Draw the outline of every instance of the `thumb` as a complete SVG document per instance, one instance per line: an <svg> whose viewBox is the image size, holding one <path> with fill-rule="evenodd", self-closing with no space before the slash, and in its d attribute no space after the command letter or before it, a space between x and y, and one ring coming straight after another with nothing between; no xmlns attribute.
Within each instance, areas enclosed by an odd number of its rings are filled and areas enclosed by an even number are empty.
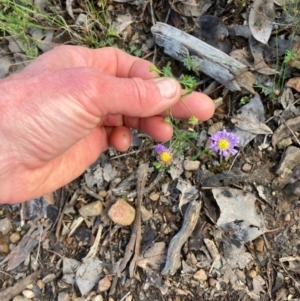
<svg viewBox="0 0 300 301"><path fill-rule="evenodd" d="M92 76L89 72L88 81L86 76L80 78L85 78L85 89L81 89L83 83L78 83L78 88L82 91L88 91L88 97L80 97L78 92L77 99L83 104L86 109L95 116L104 116L108 114L120 114L132 117L147 117L159 114L173 106L179 99L181 95L181 89L180 85L175 79L169 78L160 78L145 80L138 78L119 78L98 72L95 72ZM87 82L89 87L86 87Z"/></svg>

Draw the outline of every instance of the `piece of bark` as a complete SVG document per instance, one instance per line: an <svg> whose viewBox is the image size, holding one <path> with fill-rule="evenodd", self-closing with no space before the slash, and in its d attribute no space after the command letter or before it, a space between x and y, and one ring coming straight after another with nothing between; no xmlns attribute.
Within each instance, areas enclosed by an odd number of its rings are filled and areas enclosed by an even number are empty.
<svg viewBox="0 0 300 301"><path fill-rule="evenodd" d="M0 300L3 301L8 301L12 299L16 296L20 294L27 286L35 282L39 276L41 272L42 271L38 270L29 275L25 278L17 282L14 286L10 287L7 288L1 291L0 292Z"/></svg>
<svg viewBox="0 0 300 301"><path fill-rule="evenodd" d="M151 30L156 42L159 46L164 47L164 52L177 60L182 61L189 56L195 63L200 71L208 75L222 84L227 88L234 91L240 91L242 87L253 93L255 93L252 86L255 82L254 75L248 71L248 67L221 51L198 39L197 38L169 25L158 22L152 26Z"/></svg>
<svg viewBox="0 0 300 301"><path fill-rule="evenodd" d="M162 275L174 275L180 267L181 261L181 249L184 244L192 233L197 223L202 205L202 201L198 200L193 200L188 206L185 213L182 227L178 233L173 237L169 245L167 254L167 258L164 269L161 271Z"/></svg>

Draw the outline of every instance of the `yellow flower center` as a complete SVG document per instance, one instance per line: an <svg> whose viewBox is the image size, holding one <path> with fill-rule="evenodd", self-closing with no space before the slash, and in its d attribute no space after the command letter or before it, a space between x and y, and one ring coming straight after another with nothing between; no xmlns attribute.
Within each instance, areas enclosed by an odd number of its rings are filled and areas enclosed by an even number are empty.
<svg viewBox="0 0 300 301"><path fill-rule="evenodd" d="M220 139L218 142L218 147L220 150L224 150L228 149L230 144L228 140L224 139Z"/></svg>
<svg viewBox="0 0 300 301"><path fill-rule="evenodd" d="M159 154L159 158L161 162L166 164L170 164L172 160L172 155L168 152L163 152Z"/></svg>

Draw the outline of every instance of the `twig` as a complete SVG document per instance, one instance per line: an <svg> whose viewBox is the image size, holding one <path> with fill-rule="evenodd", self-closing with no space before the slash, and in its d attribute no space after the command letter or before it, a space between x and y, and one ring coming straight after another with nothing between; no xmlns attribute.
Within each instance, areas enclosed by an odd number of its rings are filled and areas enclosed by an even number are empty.
<svg viewBox="0 0 300 301"><path fill-rule="evenodd" d="M146 182L147 178L148 164L144 164L139 167L138 172L137 192L136 209L136 214L132 231L132 234L129 242L126 247L125 254L123 259L118 270L118 277L125 268L130 259L134 255L132 262L130 265L130 274L131 278L135 267L135 263L140 251L141 231L141 206L143 197L144 189Z"/></svg>
<svg viewBox="0 0 300 301"><path fill-rule="evenodd" d="M96 256L98 249L101 237L103 226L100 224L98 228L98 231L93 245L90 249L90 250L87 255L86 255L84 259L90 258L94 258Z"/></svg>
<svg viewBox="0 0 300 301"><path fill-rule="evenodd" d="M20 294L27 286L35 282L36 282L36 280L39 276L41 272L39 269L38 271L36 271L25 278L17 282L14 286L6 288L5 290L0 291L0 300L3 301L8 301L12 299L16 296Z"/></svg>
<svg viewBox="0 0 300 301"><path fill-rule="evenodd" d="M200 211L202 203L200 200L193 200L189 205L185 212L183 225L179 232L173 237L169 245L168 250L166 263L164 268L161 273L163 275L168 275L166 274L174 275L180 266L181 262L180 257L181 259L181 249L184 244L192 233L198 221Z"/></svg>
<svg viewBox="0 0 300 301"><path fill-rule="evenodd" d="M89 188L85 183L83 186L82 184L82 187L86 193L95 198L101 201L103 201L103 197L102 197Z"/></svg>
<svg viewBox="0 0 300 301"><path fill-rule="evenodd" d="M240 153L240 151L239 151L234 158L232 162L228 171L227 170L227 174L229 174L237 158Z"/></svg>
<svg viewBox="0 0 300 301"><path fill-rule="evenodd" d="M281 120L289 130L292 134L299 145L300 145L300 142L295 134L288 124L286 122L284 119L280 118Z"/></svg>

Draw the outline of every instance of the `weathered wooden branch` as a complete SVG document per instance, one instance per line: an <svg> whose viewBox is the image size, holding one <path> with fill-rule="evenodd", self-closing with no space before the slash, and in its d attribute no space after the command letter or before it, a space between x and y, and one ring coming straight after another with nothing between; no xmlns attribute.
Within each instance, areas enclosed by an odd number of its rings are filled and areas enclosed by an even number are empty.
<svg viewBox="0 0 300 301"><path fill-rule="evenodd" d="M151 28L156 42L159 46L164 47L164 52L177 60L182 61L189 56L193 59L197 66L198 70L208 75L212 78L225 85L229 90L241 90L242 87L254 93L252 86L255 81L253 74L248 71L248 67L221 51L211 46L197 38L167 24L158 22Z"/></svg>
<svg viewBox="0 0 300 301"><path fill-rule="evenodd" d="M164 269L161 271L162 275L174 275L180 267L181 263L181 251L182 247L192 233L198 221L200 210L202 205L202 201L198 200L193 200L188 206L185 213L182 227L178 233L173 237L169 245L168 249L167 258Z"/></svg>

